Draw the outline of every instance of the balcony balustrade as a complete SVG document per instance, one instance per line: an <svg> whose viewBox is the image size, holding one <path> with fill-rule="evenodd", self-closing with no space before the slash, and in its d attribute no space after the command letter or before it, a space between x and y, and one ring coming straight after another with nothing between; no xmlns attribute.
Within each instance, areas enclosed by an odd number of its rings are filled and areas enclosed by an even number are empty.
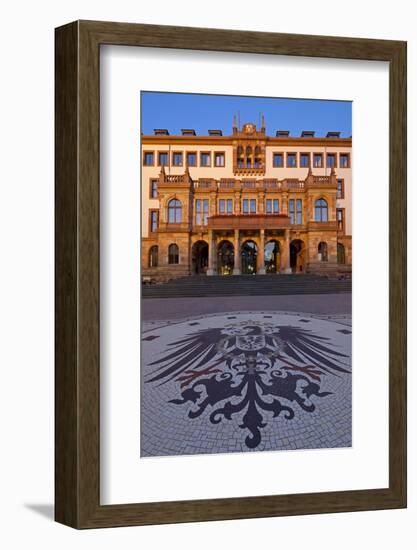
<svg viewBox="0 0 417 550"><path fill-rule="evenodd" d="M290 220L288 216L284 214L238 214L236 215L217 215L209 217L207 228L212 229L267 229L288 228L290 225Z"/></svg>
<svg viewBox="0 0 417 550"><path fill-rule="evenodd" d="M171 175L161 174L158 186L171 185L187 185L192 186L197 190L226 190L230 189L237 190L255 190L266 191L270 190L287 191L295 191L318 187L337 188L337 180L334 175L326 176L314 176L309 174L305 180L301 180L296 178L288 178L281 180L273 178L261 178L239 179L225 178L218 180L211 178L200 178L193 181L188 173L178 175Z"/></svg>

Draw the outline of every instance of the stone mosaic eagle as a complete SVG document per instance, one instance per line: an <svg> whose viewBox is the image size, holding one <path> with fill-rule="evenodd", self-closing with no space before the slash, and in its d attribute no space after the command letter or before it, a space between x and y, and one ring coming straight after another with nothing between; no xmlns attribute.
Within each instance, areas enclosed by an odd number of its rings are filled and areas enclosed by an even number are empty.
<svg viewBox="0 0 417 550"><path fill-rule="evenodd" d="M193 404L188 413L189 418L196 418L208 410L210 422L215 425L223 419L231 420L234 416L240 420L239 427L250 431L244 442L248 448L254 449L261 443L261 429L267 425L267 421L281 415L288 420L294 418L296 406L307 412L313 412L316 406L313 400L328 396L331 392L320 392L322 376L340 376L350 373L348 357L334 346L330 339L298 326L282 325L262 321L247 320L228 324L223 327L196 330L169 344L169 350L147 366L151 368L145 378L145 383L156 384L177 383L181 395L169 402L178 405Z"/></svg>

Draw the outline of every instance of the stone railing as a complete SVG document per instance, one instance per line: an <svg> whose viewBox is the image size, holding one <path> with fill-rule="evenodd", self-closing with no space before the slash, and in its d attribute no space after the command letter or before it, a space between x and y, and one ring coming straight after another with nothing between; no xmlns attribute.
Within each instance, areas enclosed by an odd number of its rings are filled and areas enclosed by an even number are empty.
<svg viewBox="0 0 417 550"><path fill-rule="evenodd" d="M263 182L265 189L281 189L282 185L282 182L280 182L276 179L264 179Z"/></svg>
<svg viewBox="0 0 417 550"><path fill-rule="evenodd" d="M250 180L242 180L241 182L242 188L247 189L254 189L258 187L259 187L258 183L262 183L252 179ZM263 188L263 185L262 186Z"/></svg>
<svg viewBox="0 0 417 550"><path fill-rule="evenodd" d="M288 189L290 190L299 189L304 189L304 181L301 181L297 179L287 179L283 181L284 186Z"/></svg>
<svg viewBox="0 0 417 550"><path fill-rule="evenodd" d="M218 182L214 179L200 179L195 182L194 183L195 188L206 189L217 189L218 185Z"/></svg>
<svg viewBox="0 0 417 550"><path fill-rule="evenodd" d="M309 176L306 180L306 186L312 187L333 186L337 186L337 178L334 176Z"/></svg>
<svg viewBox="0 0 417 550"><path fill-rule="evenodd" d="M269 229L288 228L290 224L290 220L288 216L284 214L236 214L234 215L217 215L208 217L208 229L260 229L267 228Z"/></svg>
<svg viewBox="0 0 417 550"><path fill-rule="evenodd" d="M197 190L217 190L226 191L230 189L237 190L254 190L265 191L269 190L286 191L302 191L309 187L329 187L337 186L337 180L335 176L315 176L309 175L305 180L301 180L294 178L288 178L280 181L274 178L262 178L258 179L252 178L244 179L246 178L239 179L225 178L218 180L211 178L201 178L193 181L187 173L180 175L161 175L159 181L159 185L189 185Z"/></svg>
<svg viewBox="0 0 417 550"><path fill-rule="evenodd" d="M188 177L184 174L180 175L166 175L164 179L164 182L173 184L176 183L184 183L188 182Z"/></svg>
<svg viewBox="0 0 417 550"><path fill-rule="evenodd" d="M233 189L235 186L236 181L233 179L220 179L219 184L219 188L224 189Z"/></svg>

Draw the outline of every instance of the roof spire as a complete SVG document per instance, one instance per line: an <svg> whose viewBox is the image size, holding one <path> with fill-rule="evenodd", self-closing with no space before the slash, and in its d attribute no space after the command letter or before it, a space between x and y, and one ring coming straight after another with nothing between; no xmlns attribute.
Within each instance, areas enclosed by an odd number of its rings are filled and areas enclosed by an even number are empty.
<svg viewBox="0 0 417 550"><path fill-rule="evenodd" d="M236 113L234 113L233 120L233 128L232 130L233 134L237 134L238 131L236 123Z"/></svg>

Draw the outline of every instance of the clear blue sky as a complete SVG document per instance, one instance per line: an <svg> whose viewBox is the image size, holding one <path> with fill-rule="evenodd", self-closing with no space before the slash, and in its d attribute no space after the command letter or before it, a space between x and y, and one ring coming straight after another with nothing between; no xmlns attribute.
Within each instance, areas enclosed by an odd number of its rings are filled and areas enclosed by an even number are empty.
<svg viewBox="0 0 417 550"><path fill-rule="evenodd" d="M350 137L352 133L352 102L342 101L248 97L241 96L149 92L141 92L142 112L142 126L141 130L143 134L152 134L155 128L167 128L171 135L179 135L182 128L194 128L198 135L207 135L209 129L221 129L224 135L231 135L234 113L240 111L240 123L251 122L258 124L259 112L264 113L267 135L275 135L276 130L289 130L292 136L299 136L302 130L314 130L316 137L325 136L328 131L341 131L341 137Z"/></svg>

